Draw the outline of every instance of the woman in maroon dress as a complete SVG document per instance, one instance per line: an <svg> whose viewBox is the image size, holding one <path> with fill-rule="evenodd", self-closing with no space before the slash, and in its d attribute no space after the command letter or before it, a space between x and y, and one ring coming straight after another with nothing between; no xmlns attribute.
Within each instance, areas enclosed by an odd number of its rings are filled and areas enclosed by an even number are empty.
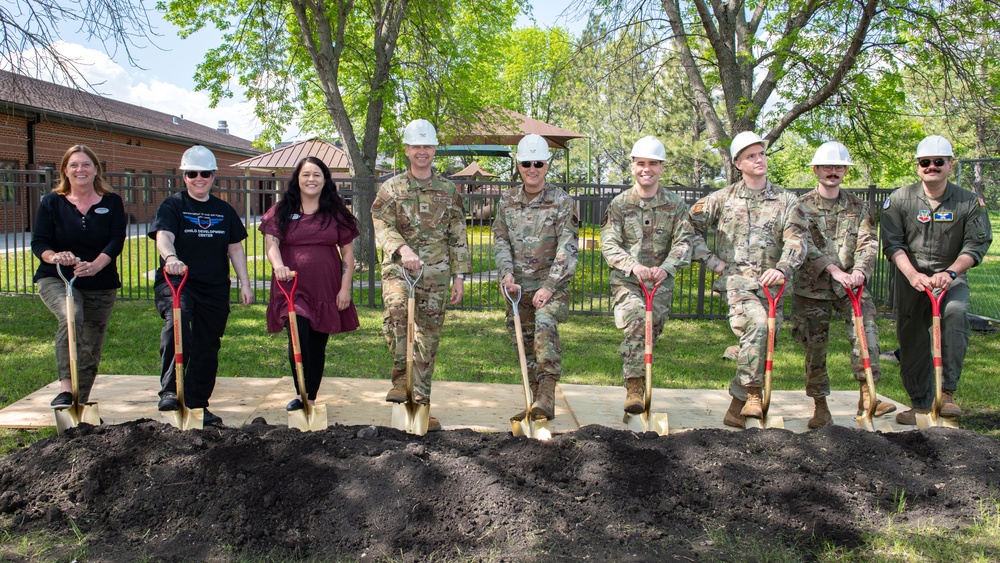
<svg viewBox="0 0 1000 563"><path fill-rule="evenodd" d="M285 297L276 286L278 282L291 280L294 272L299 278L294 301L306 386L306 393L311 404L315 401L324 370L326 345L330 334L352 331L358 328L359 324L356 308L352 301L352 281L354 269L353 241L359 234L357 221L338 194L329 169L320 159L310 156L299 162L280 201L266 212L258 229L265 235L266 253L274 272L267 315L267 332L281 332L288 324L288 306ZM289 411L301 409L303 393L296 383L297 397L286 406ZM295 365L291 340L289 336L289 358L295 382Z"/></svg>

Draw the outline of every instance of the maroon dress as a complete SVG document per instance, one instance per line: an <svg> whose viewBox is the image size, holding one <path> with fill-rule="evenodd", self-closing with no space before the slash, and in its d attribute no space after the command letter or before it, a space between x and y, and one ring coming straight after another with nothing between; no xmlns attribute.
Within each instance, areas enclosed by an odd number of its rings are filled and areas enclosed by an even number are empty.
<svg viewBox="0 0 1000 563"><path fill-rule="evenodd" d="M326 217L318 214L300 215L291 221L284 237L279 234L277 220L274 216L275 207L271 207L262 218L259 229L262 233L277 236L280 240L279 248L284 265L297 273L299 279L294 298L296 315L309 319L312 330L328 334L352 331L359 327L357 311L353 302L344 310L338 310L336 298L341 286L342 276L342 263L340 247L353 241L359 234L357 227L345 225L332 218L324 225ZM283 331L288 317L287 302L281 291L276 287L277 281L272 274L271 296L266 315L268 332L274 333ZM287 282L284 289L289 290Z"/></svg>

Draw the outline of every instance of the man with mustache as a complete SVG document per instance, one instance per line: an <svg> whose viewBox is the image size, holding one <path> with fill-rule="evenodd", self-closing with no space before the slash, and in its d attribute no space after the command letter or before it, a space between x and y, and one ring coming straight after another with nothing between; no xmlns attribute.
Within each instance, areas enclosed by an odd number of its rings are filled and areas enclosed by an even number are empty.
<svg viewBox="0 0 1000 563"><path fill-rule="evenodd" d="M794 339L803 345L805 350L806 394L814 399L814 414L807 425L812 430L832 424L832 417L825 398L831 393L826 363L830 318L834 307L846 321L848 339L852 346L851 360L854 377L860 384L859 415L864 412L872 397L865 380L865 371L853 324L854 310L847 291L863 286L874 272L878 251L878 233L868 203L840 188L849 166L854 166L845 145L832 140L820 146L809 164L818 178L819 187L799 197L799 205L808 224L807 257L794 279L794 289L792 322ZM864 290L862 297L862 313L874 382L880 380L878 334L875 319L876 310L870 294ZM874 415L879 416L895 411L895 404L878 401Z"/></svg>
<svg viewBox="0 0 1000 563"><path fill-rule="evenodd" d="M984 200L976 194L948 181L953 165L952 143L940 135L931 135L920 141L915 155L919 182L894 191L884 203L881 218L882 250L897 268L895 283L896 291L897 335L900 346L900 367L902 381L911 399L912 408L896 415L898 424L915 425L915 414L930 413L935 394L930 330L932 305L924 290L947 289L941 308L943 375L941 416L958 417L962 412L954 398L968 345L969 329L968 311L970 294L965 272L982 262L992 241L992 231Z"/></svg>

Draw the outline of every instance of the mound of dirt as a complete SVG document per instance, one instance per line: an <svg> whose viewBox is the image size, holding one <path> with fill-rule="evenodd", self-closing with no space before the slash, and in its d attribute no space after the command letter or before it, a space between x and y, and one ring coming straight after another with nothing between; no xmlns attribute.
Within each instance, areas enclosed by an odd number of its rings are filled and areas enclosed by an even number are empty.
<svg viewBox="0 0 1000 563"><path fill-rule="evenodd" d="M499 434L447 430L418 438L387 428L338 426L311 434L258 422L247 426L182 433L151 420L101 427L83 426L0 459L0 523L13 535L45 530L66 536L71 518L88 540L88 560L200 560L245 555L362 560L390 556L405 560L447 559L536 560L654 560L713 557L705 530L720 530L735 537L773 538L801 546L826 541L855 546L864 532L882 524L903 494L909 517L957 525L978 515L980 501L1000 487L999 442L970 431L938 429L881 435L836 426L803 435L780 430L733 432L701 429L663 438L592 425L545 443Z"/></svg>

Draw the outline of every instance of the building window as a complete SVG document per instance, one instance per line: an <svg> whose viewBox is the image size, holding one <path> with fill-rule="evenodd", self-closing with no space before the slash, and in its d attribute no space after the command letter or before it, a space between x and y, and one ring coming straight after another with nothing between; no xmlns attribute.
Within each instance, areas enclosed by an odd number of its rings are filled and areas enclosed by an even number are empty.
<svg viewBox="0 0 1000 563"><path fill-rule="evenodd" d="M0 203L7 204L17 204L17 189L15 185L16 175L10 172L17 169L17 161L0 161Z"/></svg>

